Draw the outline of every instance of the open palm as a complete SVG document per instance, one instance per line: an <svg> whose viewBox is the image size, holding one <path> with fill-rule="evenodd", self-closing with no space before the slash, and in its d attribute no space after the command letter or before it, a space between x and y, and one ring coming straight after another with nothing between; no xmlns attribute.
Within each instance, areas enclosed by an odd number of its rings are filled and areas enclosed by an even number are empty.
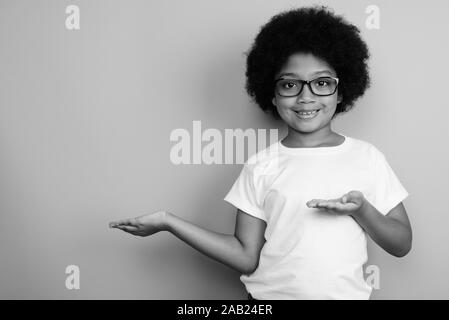
<svg viewBox="0 0 449 320"><path fill-rule="evenodd" d="M343 215L352 215L356 213L360 210L364 203L365 199L363 194L359 191L351 191L339 198L335 199L313 199L307 202L306 205L311 208L316 208L321 209Z"/></svg>
<svg viewBox="0 0 449 320"><path fill-rule="evenodd" d="M110 228L116 228L137 236L145 237L166 229L165 218L166 214L165 210L152 213L142 215L138 217L120 220L112 222L109 225Z"/></svg>

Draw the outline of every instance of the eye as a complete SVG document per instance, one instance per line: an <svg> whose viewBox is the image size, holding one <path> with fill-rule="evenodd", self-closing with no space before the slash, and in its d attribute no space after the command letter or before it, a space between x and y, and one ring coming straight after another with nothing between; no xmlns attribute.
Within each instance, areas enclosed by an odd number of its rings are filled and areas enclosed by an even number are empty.
<svg viewBox="0 0 449 320"><path fill-rule="evenodd" d="M318 86L324 87L322 86L328 86L330 84L328 80L318 80L315 84Z"/></svg>
<svg viewBox="0 0 449 320"><path fill-rule="evenodd" d="M289 81L291 82L285 82L281 85L285 88L288 89L294 88L292 87L296 86L296 83Z"/></svg>
<svg viewBox="0 0 449 320"><path fill-rule="evenodd" d="M331 86L334 82L335 81L331 78L318 78L313 81L314 86L322 88L323 87Z"/></svg>

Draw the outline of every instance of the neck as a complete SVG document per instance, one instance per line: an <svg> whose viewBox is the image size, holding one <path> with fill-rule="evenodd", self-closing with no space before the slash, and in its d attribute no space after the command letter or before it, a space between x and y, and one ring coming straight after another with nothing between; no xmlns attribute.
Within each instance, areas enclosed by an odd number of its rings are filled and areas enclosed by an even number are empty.
<svg viewBox="0 0 449 320"><path fill-rule="evenodd" d="M327 146L334 146L340 144L343 137L333 131L329 125L319 130L312 132L300 132L290 127L288 129L288 133L286 137L282 140L283 144L288 147L299 148L309 148Z"/></svg>

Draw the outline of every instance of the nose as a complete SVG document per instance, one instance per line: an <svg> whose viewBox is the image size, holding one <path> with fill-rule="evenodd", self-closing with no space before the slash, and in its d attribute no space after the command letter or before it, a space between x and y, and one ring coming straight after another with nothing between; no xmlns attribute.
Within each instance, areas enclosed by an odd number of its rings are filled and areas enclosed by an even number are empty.
<svg viewBox="0 0 449 320"><path fill-rule="evenodd" d="M315 96L312 92L309 86L305 83L304 82L302 90L298 96L297 97L297 102L299 103L303 103L314 102L315 100Z"/></svg>

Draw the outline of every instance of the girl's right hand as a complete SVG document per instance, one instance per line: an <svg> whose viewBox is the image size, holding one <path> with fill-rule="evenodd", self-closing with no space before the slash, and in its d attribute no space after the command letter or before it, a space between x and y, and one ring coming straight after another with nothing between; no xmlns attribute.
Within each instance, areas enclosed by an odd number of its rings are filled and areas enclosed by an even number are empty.
<svg viewBox="0 0 449 320"><path fill-rule="evenodd" d="M110 222L109 225L110 228L116 228L122 230L126 232L134 235L143 237L151 235L158 232L167 230L166 217L168 213L165 211L158 211L156 212L142 215L138 217L126 219Z"/></svg>

